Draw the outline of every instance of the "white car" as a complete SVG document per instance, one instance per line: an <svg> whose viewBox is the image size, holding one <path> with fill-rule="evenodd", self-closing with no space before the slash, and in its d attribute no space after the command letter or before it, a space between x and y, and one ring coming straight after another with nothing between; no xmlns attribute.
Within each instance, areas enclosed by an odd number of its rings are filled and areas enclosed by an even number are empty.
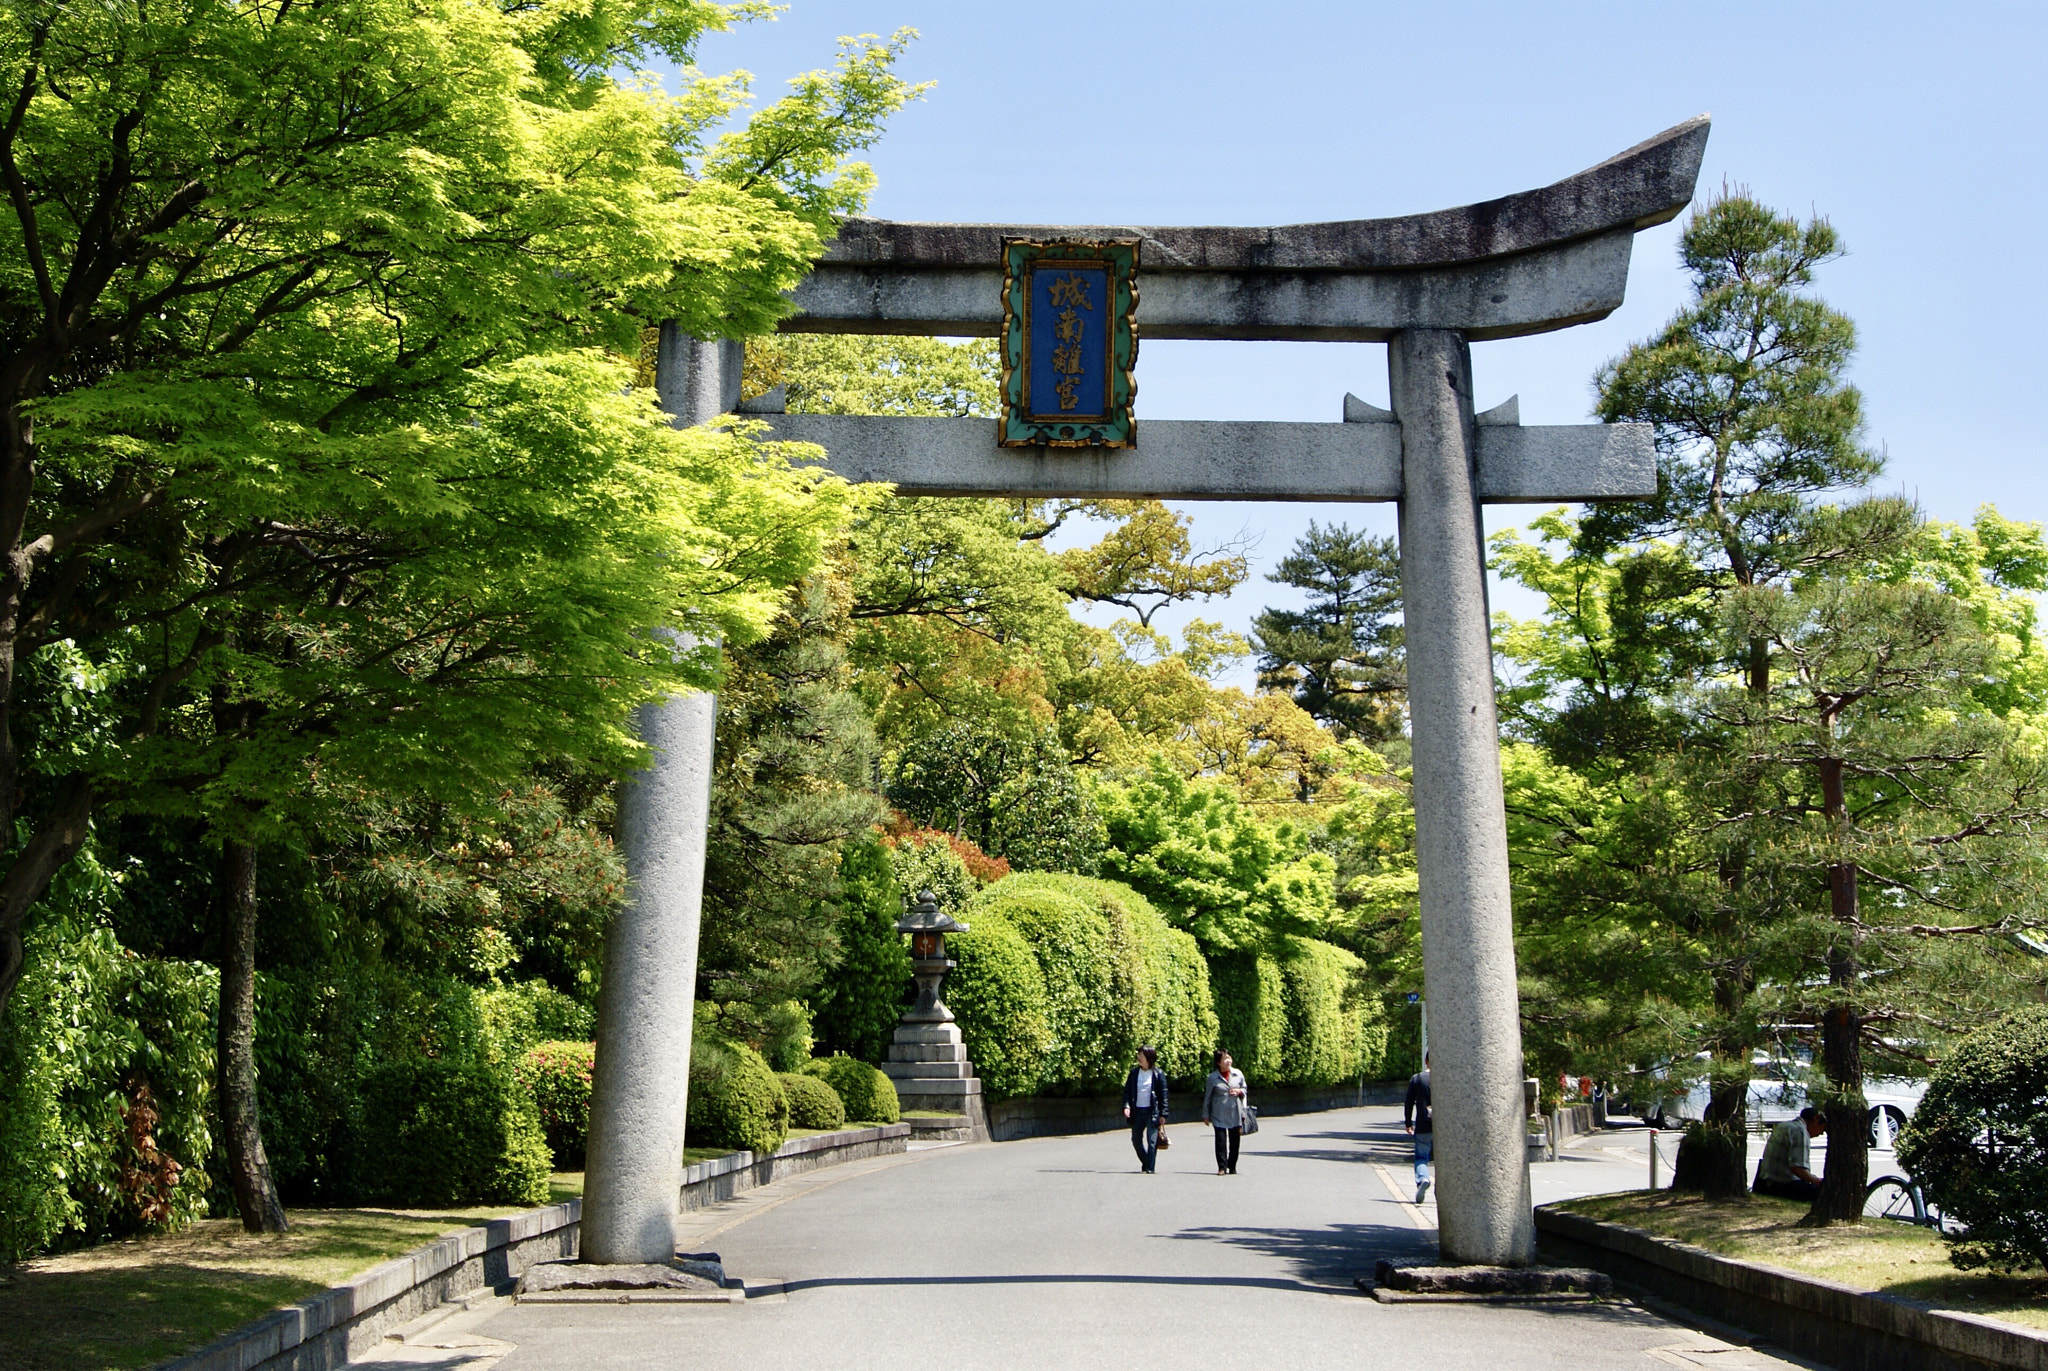
<svg viewBox="0 0 2048 1371"><path fill-rule="evenodd" d="M1803 1083L1811 1065L1798 1059L1772 1058L1760 1054L1752 1060L1752 1075L1747 1094L1748 1115L1752 1125L1767 1127L1798 1116L1809 1100ZM1865 1082L1864 1093L1868 1105L1869 1143L1873 1148L1890 1149L1897 1133L1916 1108L1926 1089L1925 1081L1879 1077ZM1655 1101L1640 1117L1653 1128L1670 1128L1703 1118L1708 1101L1709 1089L1703 1081L1692 1086L1685 1094L1666 1096Z"/></svg>

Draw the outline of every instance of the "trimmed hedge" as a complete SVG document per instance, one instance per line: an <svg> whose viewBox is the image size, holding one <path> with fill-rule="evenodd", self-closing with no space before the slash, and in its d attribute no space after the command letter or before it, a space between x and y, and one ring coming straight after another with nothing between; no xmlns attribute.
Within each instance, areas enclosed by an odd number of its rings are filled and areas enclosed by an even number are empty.
<svg viewBox="0 0 2048 1371"><path fill-rule="evenodd" d="M789 1123L792 1128L824 1129L828 1130L842 1128L846 1122L846 1110L838 1093L822 1079L797 1072L776 1073L789 1103Z"/></svg>
<svg viewBox="0 0 2048 1371"><path fill-rule="evenodd" d="M956 1017L985 1096L992 1101L1029 1095L1037 1089L1053 1039L1048 1019L1045 980L1031 946L1021 933L995 910L977 903L965 912L972 931L947 936L948 951L960 964L945 982L944 1000Z"/></svg>
<svg viewBox="0 0 2048 1371"><path fill-rule="evenodd" d="M1140 964L1128 906L1140 897L1127 891L1127 902L1105 897L1086 878L1027 872L997 883L976 900L966 921L970 923L985 910L999 913L1029 944L1043 979L1050 1040L1039 1070L1038 1089L1092 1090L1120 1083L1138 1043Z"/></svg>
<svg viewBox="0 0 2048 1371"><path fill-rule="evenodd" d="M540 1043L523 1054L514 1066L515 1078L533 1101L557 1170L581 1170L585 1162L594 1061L594 1043L577 1041L551 1041Z"/></svg>
<svg viewBox="0 0 2048 1371"><path fill-rule="evenodd" d="M433 1206L496 1203L539 1205L548 1199L551 1158L535 1105L506 1071L483 1064L416 1058L390 1062L368 1073L362 1084L363 1116L355 1162L360 1192L375 1201L410 1206Z"/></svg>
<svg viewBox="0 0 2048 1371"><path fill-rule="evenodd" d="M1285 982L1278 963L1268 954L1239 951L1211 958L1210 968L1219 1033L1217 1045L1230 1051L1235 1065L1253 1085L1279 1084L1285 1072L1284 1041L1286 1031Z"/></svg>
<svg viewBox="0 0 2048 1371"><path fill-rule="evenodd" d="M1932 1076L1928 1090L1898 1140L1898 1158L1922 1188L1927 1199L1966 1227L1963 1233L1951 1235L1951 1260L1960 1268L1990 1267L2017 1270L2048 1266L2048 1008L2032 1007L2016 1011L1964 1039Z"/></svg>
<svg viewBox="0 0 2048 1371"><path fill-rule="evenodd" d="M761 1055L747 1046L720 1039L699 1025L693 1036L686 1129L687 1146L752 1151L757 1157L772 1154L786 1138L789 1125L789 1104L780 1082Z"/></svg>
<svg viewBox="0 0 2048 1371"><path fill-rule="evenodd" d="M892 1080L875 1067L848 1056L836 1055L808 1061L802 1074L823 1080L839 1096L844 1108L844 1121L876 1123L896 1123L901 1119L900 1101Z"/></svg>
<svg viewBox="0 0 2048 1371"><path fill-rule="evenodd" d="M959 1019L985 1093L995 1100L1029 1094L1110 1090L1119 1087L1139 1044L1159 1046L1161 1068L1183 1080L1200 1077L1218 1033L1208 967L1193 936L1171 927L1141 894L1120 883L1070 875L1036 872L1014 875L985 890L964 915L974 930L953 940L962 966L948 982L947 1001Z"/></svg>

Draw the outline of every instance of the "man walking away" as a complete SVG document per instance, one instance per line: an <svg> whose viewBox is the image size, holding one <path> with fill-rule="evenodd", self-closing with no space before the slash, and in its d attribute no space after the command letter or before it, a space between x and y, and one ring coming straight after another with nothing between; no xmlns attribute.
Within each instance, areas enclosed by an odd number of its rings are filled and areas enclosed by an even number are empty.
<svg viewBox="0 0 2048 1371"><path fill-rule="evenodd" d="M1404 1126L1414 1140L1414 1172L1416 1183L1415 1203L1420 1204L1425 1198L1432 1182L1430 1169L1433 1158L1433 1129L1431 1109L1431 1080L1426 1053L1423 1070L1411 1077L1404 1103Z"/></svg>
<svg viewBox="0 0 2048 1371"><path fill-rule="evenodd" d="M1822 1179L1810 1169L1810 1140L1825 1130L1824 1118L1816 1107L1803 1108L1799 1117L1776 1125L1765 1147L1753 1185L1753 1193L1811 1203L1818 1194Z"/></svg>
<svg viewBox="0 0 2048 1371"><path fill-rule="evenodd" d="M1131 1140L1144 1174L1154 1174L1159 1134L1167 1116L1167 1085L1164 1073L1156 1068L1157 1048L1146 1046L1138 1049L1139 1063L1131 1069L1124 1086L1124 1113L1131 1126Z"/></svg>

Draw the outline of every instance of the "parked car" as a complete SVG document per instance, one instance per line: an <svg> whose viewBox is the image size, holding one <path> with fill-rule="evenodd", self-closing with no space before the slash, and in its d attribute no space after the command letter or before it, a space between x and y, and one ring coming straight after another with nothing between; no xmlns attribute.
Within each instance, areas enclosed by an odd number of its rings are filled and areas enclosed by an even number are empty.
<svg viewBox="0 0 2048 1371"><path fill-rule="evenodd" d="M1752 1058L1752 1074L1747 1093L1748 1116L1752 1128L1766 1128L1797 1116L1808 1102L1805 1084L1813 1068L1805 1057L1775 1057L1760 1053ZM1865 1081L1870 1146L1889 1150L1897 1133L1911 1115L1927 1089L1924 1081L1899 1078L1879 1078ZM1679 1127L1703 1117L1710 1097L1707 1085L1701 1080L1682 1093L1653 1093L1638 1117L1651 1126L1662 1129Z"/></svg>

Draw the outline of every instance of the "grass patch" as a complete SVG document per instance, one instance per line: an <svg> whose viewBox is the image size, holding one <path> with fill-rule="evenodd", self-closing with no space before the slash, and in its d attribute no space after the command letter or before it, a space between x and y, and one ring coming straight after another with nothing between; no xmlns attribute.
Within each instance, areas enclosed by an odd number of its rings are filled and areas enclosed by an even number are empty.
<svg viewBox="0 0 2048 1371"><path fill-rule="evenodd" d="M1920 1301L1938 1308L1980 1315L2048 1330L2048 1275L2010 1276L1957 1270L1949 1263L1947 1245L1929 1229L1883 1220L1813 1229L1796 1227L1809 1207L1801 1203L1762 1197L1720 1201L1666 1191L1641 1191L1573 1200L1554 1207L1597 1220L1628 1225L1729 1256L1828 1279L1852 1287Z"/></svg>
<svg viewBox="0 0 2048 1371"><path fill-rule="evenodd" d="M291 1231L281 1235L251 1235L235 1219L205 1220L178 1234L119 1242L0 1268L0 1365L12 1371L130 1371L188 1352L279 1306L290 1304L458 1229L520 1209L498 1206L439 1210L302 1210L290 1212ZM558 1201L581 1193L580 1172L555 1175L552 1196Z"/></svg>
<svg viewBox="0 0 2048 1371"><path fill-rule="evenodd" d="M953 1118L962 1116L958 1111L931 1110L906 1110L901 1112L904 1119L913 1118ZM862 1126L877 1126L871 1124Z"/></svg>

